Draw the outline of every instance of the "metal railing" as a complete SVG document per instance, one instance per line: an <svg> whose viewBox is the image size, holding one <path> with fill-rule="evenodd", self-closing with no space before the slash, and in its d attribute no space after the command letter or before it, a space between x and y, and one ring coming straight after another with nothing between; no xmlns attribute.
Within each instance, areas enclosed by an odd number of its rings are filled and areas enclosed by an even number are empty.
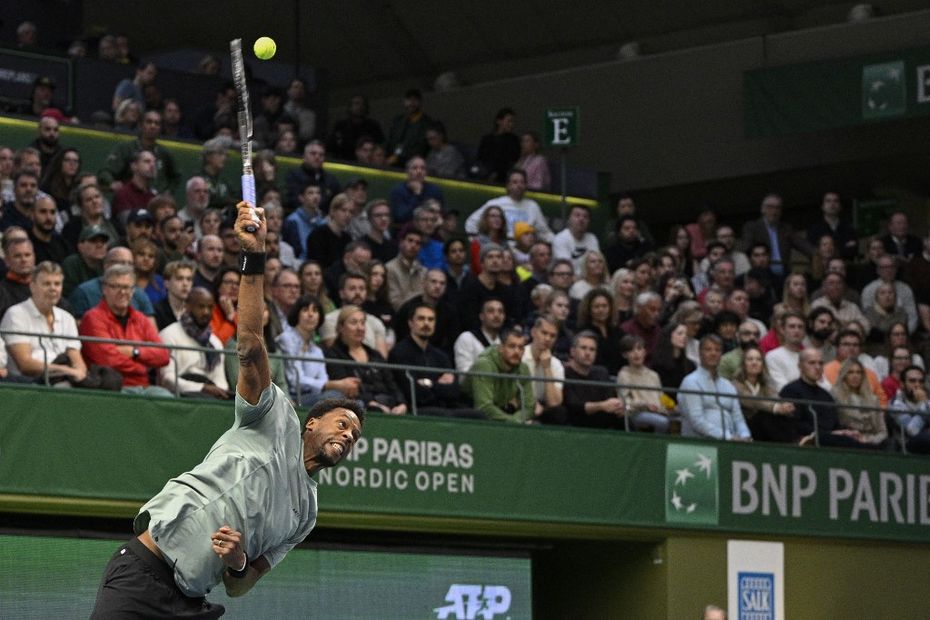
<svg viewBox="0 0 930 620"><path fill-rule="evenodd" d="M452 374L456 376L478 377L514 380L518 379L544 383L549 382L595 387L608 387L616 392L618 398L624 400L621 390L630 389L687 395L712 396L717 401L721 419L721 427L725 440L727 436L726 414L720 401L720 397L769 403L774 401L787 402L806 408L812 417L814 430L813 439L815 447L820 447L817 407L823 406L882 413L886 418L896 413L906 413L895 409L846 404L829 404L822 401L746 395L699 390L682 389L677 387L659 387L582 379L554 378L531 375L527 376L508 373L498 373L396 364L384 362L362 362L334 358L289 355L277 352L268 353L270 359L317 362L329 365L372 368L403 372L410 388L409 412L413 415L418 415L415 373ZM140 348L155 348L166 349L174 363L174 396L180 396L178 367L176 353L180 351L222 354L224 361L227 356L237 356L237 351L197 346L85 336L72 336L12 330L0 330L0 336L13 335L37 338L42 349L45 369L41 380L48 386L52 385L48 369L48 349L42 345L43 340L71 340L89 343L124 345ZM898 434L898 444L903 453L907 453L907 438L904 426L896 423ZM625 429L630 432L630 413L624 412L623 416ZM930 423L930 414L920 411L907 411L911 415L921 415ZM521 402L524 396L523 387L518 380L516 386ZM299 382L295 389L296 403L300 402L301 390ZM680 415L677 410L667 412L672 421Z"/></svg>

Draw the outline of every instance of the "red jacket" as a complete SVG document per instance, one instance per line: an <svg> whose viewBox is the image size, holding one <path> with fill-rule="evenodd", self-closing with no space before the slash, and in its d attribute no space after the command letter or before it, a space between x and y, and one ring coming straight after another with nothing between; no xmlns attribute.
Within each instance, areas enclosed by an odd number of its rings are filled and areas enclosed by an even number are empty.
<svg viewBox="0 0 930 620"><path fill-rule="evenodd" d="M118 352L116 344L85 342L82 346L82 354L87 364L96 364L113 368L122 374L124 386L149 386L148 369L166 366L169 362L168 349L151 347L139 347L140 355L135 359ZM80 323L79 334L86 336L117 339L131 341L162 342L153 324L145 315L130 306L129 316L125 329L103 299L100 303L85 314Z"/></svg>

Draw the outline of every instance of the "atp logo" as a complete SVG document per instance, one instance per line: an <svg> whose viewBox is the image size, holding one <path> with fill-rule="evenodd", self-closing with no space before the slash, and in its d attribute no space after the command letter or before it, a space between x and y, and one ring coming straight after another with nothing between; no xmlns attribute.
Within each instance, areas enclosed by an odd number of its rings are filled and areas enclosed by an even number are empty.
<svg viewBox="0 0 930 620"><path fill-rule="evenodd" d="M444 600L450 605L433 609L438 620L443 620L451 618L455 620L473 620L480 618L487 620L492 620L500 614L506 613L510 608L512 597L510 588L500 585L451 584Z"/></svg>
<svg viewBox="0 0 930 620"><path fill-rule="evenodd" d="M716 525L718 521L718 467L717 448L697 445L668 444L666 455L665 490L665 510L667 522Z"/></svg>

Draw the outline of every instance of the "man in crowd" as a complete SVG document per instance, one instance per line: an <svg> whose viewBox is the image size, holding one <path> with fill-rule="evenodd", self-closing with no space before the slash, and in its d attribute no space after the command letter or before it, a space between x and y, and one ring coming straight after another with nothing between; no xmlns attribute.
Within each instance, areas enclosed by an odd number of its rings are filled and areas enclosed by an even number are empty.
<svg viewBox="0 0 930 620"><path fill-rule="evenodd" d="M312 231L305 240L306 258L310 260L317 260L322 266L327 266L340 259L345 248L352 240L346 230L352 216L351 205L348 198L345 194L338 194L333 198L329 208L329 212L323 223Z"/></svg>
<svg viewBox="0 0 930 620"><path fill-rule="evenodd" d="M480 250L480 259L482 270L478 275L470 274L464 280L459 293L458 299L463 321L462 328L473 328L477 326L479 313L484 301L490 298L495 298L503 301L505 306L509 309L509 316L515 319L522 315L519 304L519 295L515 285L506 285L499 281L499 275L502 268L503 248L495 243L485 243Z"/></svg>
<svg viewBox="0 0 930 620"><path fill-rule="evenodd" d="M534 412L535 419L546 424L567 424L568 414L563 405L563 384L559 380L564 379L565 371L562 362L553 355L553 346L558 335L558 325L551 315L540 315L536 320L531 330L531 343L524 348L522 361L533 378L547 379L543 381L533 381L532 386L536 404Z"/></svg>
<svg viewBox="0 0 930 620"><path fill-rule="evenodd" d="M824 307L829 308L838 322L844 326L852 321L856 321L862 324L867 332L872 326L859 307L845 298L846 284L844 277L837 273L828 273L825 277L823 283L824 296L816 299L811 304L812 308Z"/></svg>
<svg viewBox="0 0 930 620"><path fill-rule="evenodd" d="M407 177L405 181L393 187L389 196L389 200L392 218L395 224L402 225L412 220L414 210L428 200L437 200L441 205L444 200L442 191L438 186L425 180L427 171L425 159L418 155L410 158L406 164L406 171Z"/></svg>
<svg viewBox="0 0 930 620"><path fill-rule="evenodd" d="M88 311L97 306L106 292L105 279L101 276L85 282L78 286L72 293L69 299L75 317L81 319ZM109 250L104 259L104 277L107 270L117 265L122 265L133 268L133 253L126 247L118 246ZM135 311L145 317L153 317L154 311L151 302L145 292L137 286L132 286L128 296L132 306ZM154 318L149 321L154 327Z"/></svg>
<svg viewBox="0 0 930 620"><path fill-rule="evenodd" d="M682 436L711 438L736 441L752 441L751 433L743 417L736 390L732 383L720 376L717 371L723 349L722 341L715 335L708 335L701 339L699 348L700 366L684 378L679 389L684 391L703 392L705 394L679 393L679 405L682 415Z"/></svg>
<svg viewBox="0 0 930 620"><path fill-rule="evenodd" d="M390 229L392 224L390 204L384 199L374 199L367 204L365 211L368 223L367 232L362 238L370 247L373 259L379 260L385 264L396 256L398 252L398 243L390 236Z"/></svg>
<svg viewBox="0 0 930 620"><path fill-rule="evenodd" d="M43 115L40 119L38 125L38 136L30 145L40 153L40 159L43 170L47 170L53 158L61 152L63 148L59 140L59 123L57 119L50 115Z"/></svg>
<svg viewBox="0 0 930 620"><path fill-rule="evenodd" d="M447 301L458 304L462 286L470 272L470 268L468 264L468 254L466 240L453 236L444 243L445 271L447 282L445 297Z"/></svg>
<svg viewBox="0 0 930 620"><path fill-rule="evenodd" d="M582 205L573 205L570 210L567 227L553 237L551 255L556 258L567 258L572 260L576 271L581 272L584 254L590 250L600 251L600 246L597 237L588 231L590 223L590 212L588 208Z"/></svg>
<svg viewBox="0 0 930 620"><path fill-rule="evenodd" d="M394 316L394 326L397 342L408 336L408 322L415 307L425 303L433 308L435 316L433 323L433 332L430 337L430 343L452 358L454 342L460 331L457 307L444 300L447 280L445 273L439 269L431 269L426 272L423 282L423 292L411 298L403 304Z"/></svg>
<svg viewBox="0 0 930 620"><path fill-rule="evenodd" d="M894 287L896 298L896 307L902 309L907 316L907 324L909 333L913 333L916 329L918 324L918 313L913 290L909 285L897 278L898 272L898 259L889 254L879 258L876 263L877 272L879 277L865 286L862 290L861 297L862 302L861 308L864 312L876 304L876 293L881 283L889 284ZM928 282L923 282L918 286L927 287Z"/></svg>
<svg viewBox="0 0 930 620"><path fill-rule="evenodd" d="M825 364L836 358L836 348L832 342L832 337L836 330L836 322L832 311L825 307L820 307L812 310L807 317L807 336L804 342L804 347L812 347L820 350Z"/></svg>
<svg viewBox="0 0 930 620"><path fill-rule="evenodd" d="M765 355L765 363L773 388L777 391L798 378L800 373L799 358L800 351L804 348L803 344L806 334L806 326L804 318L801 314L793 311L789 311L780 317L781 335L781 345Z"/></svg>
<svg viewBox="0 0 930 620"><path fill-rule="evenodd" d="M57 213L57 207L54 199L46 194L40 194L36 199L32 210L33 222L29 235L33 245L37 263L49 261L60 265L70 253L66 243L55 230Z"/></svg>
<svg viewBox="0 0 930 620"><path fill-rule="evenodd" d="M646 291L637 295L634 300L633 317L629 319L620 325L621 330L627 335L642 337L647 354L646 363L647 367L651 362L652 356L658 344L661 330L659 320L662 307L661 297L656 292Z"/></svg>
<svg viewBox="0 0 930 620"><path fill-rule="evenodd" d="M225 179L223 173L228 157L228 150L231 146L229 138L222 136L205 141L202 148L201 157L202 166L199 175L206 181L209 194L208 208L226 210L233 205L234 198L234 190Z"/></svg>
<svg viewBox="0 0 930 620"><path fill-rule="evenodd" d="M903 262L907 262L915 255L921 253L922 245L920 239L909 233L909 224L907 215L901 211L897 211L891 214L888 223L888 233L881 238L886 253L891 255Z"/></svg>
<svg viewBox="0 0 930 620"><path fill-rule="evenodd" d="M328 212L330 203L333 197L341 192L341 186L338 180L330 173L323 170L326 153L326 149L323 143L318 140L313 140L304 147L303 158L301 166L289 172L286 178L287 195L286 199L289 206L294 209L300 206L298 197L302 190L309 185L314 185L320 188L321 192L320 209L324 214Z"/></svg>
<svg viewBox="0 0 930 620"><path fill-rule="evenodd" d="M742 365L743 351L747 348L753 346L758 346L758 342L761 336L758 328L755 323L748 321L743 321L738 327L737 334L738 346L723 355L720 362L718 369L719 374L724 378L731 381Z"/></svg>
<svg viewBox="0 0 930 620"><path fill-rule="evenodd" d="M574 426L601 428L624 429L625 403L618 397L616 387L608 385L593 386L574 384L568 381L563 388L563 404L567 411L569 423ZM604 367L593 364L596 359L598 338L592 331L581 331L573 337L569 360L564 366L565 378L569 380L599 381L607 384L615 382Z"/></svg>
<svg viewBox="0 0 930 620"><path fill-rule="evenodd" d="M479 325L475 328L461 333L455 341L454 346L455 368L460 371L468 371L483 351L489 347L500 343L500 334L506 318L504 303L499 298L489 298L483 301L478 317Z"/></svg>
<svg viewBox="0 0 930 620"><path fill-rule="evenodd" d="M458 382L452 372L428 371L413 371L414 390L405 371L398 370L394 372L396 382L403 392L408 403L416 402L418 414L448 417L463 417L484 419L485 415L480 411L468 408L460 403L461 396ZM412 306L406 330L407 336L399 339L396 345L391 349L388 359L390 363L434 369L449 370L453 368L450 358L442 351L431 343L436 323L436 312L433 306L421 301Z"/></svg>
<svg viewBox="0 0 930 620"><path fill-rule="evenodd" d="M354 305L361 307L367 298L367 280L365 276L357 273L347 273L342 276L339 291L341 306ZM378 351L385 359L388 355L388 350L386 342L386 329L384 324L378 317L366 312L365 317L365 333L364 344ZM340 310L338 308L327 314L320 330L321 345L327 349L336 340L336 326Z"/></svg>
<svg viewBox="0 0 930 620"><path fill-rule="evenodd" d="M311 233L324 224L325 218L320 212L320 206L322 199L322 187L311 183L301 189L298 195L299 206L286 218L282 228L282 239L294 248L296 258L303 261L307 254L307 240Z"/></svg>
<svg viewBox="0 0 930 620"><path fill-rule="evenodd" d="M387 165L398 167L405 165L410 158L414 156L424 157L427 153L428 147L426 139L426 130L433 122L431 118L422 111L422 93L417 89L410 89L405 93L403 101L404 113L394 117L387 133L386 148L388 154Z"/></svg>
<svg viewBox="0 0 930 620"><path fill-rule="evenodd" d="M13 186L14 198L13 202L4 204L2 210L3 214L0 220L0 232L5 232L10 226L18 226L27 231L32 228L32 212L38 193L39 176L29 171L20 171L13 176Z"/></svg>
<svg viewBox="0 0 930 620"><path fill-rule="evenodd" d="M143 61L137 65L133 79L125 78L118 83L113 96L111 110L116 111L122 102L127 99L131 99L139 104L140 108L144 109L146 104L144 91L147 86L153 84L157 76L157 69L154 63L147 61Z"/></svg>
<svg viewBox="0 0 930 620"><path fill-rule="evenodd" d="M33 272L36 265L33 247L26 234L15 235L8 241L4 238L5 253L8 270L4 279L0 284L0 318L9 307L27 300L31 295L30 286Z"/></svg>
<svg viewBox="0 0 930 620"><path fill-rule="evenodd" d="M840 368L843 362L848 359L855 359L861 363L870 389L875 395L882 409L888 406L888 398L874 369L874 362L867 356L861 354L862 335L855 330L847 328L839 333L837 340L837 347L836 358L832 361L823 365L822 370L822 375L831 386L836 384Z"/></svg>
<svg viewBox="0 0 930 620"><path fill-rule="evenodd" d="M159 370L159 382L163 387L184 397L209 398L228 401L233 395L228 386L223 361L223 344L210 328L214 302L212 292L202 288L191 289L185 301L185 310L177 321L160 330L159 336L166 345L214 349L210 352L177 349L167 364Z"/></svg>
<svg viewBox="0 0 930 620"><path fill-rule="evenodd" d="M898 391L891 406L893 419L904 434L906 450L911 453L930 454L930 407L930 400L928 396L925 381L925 371L917 366L909 366L901 374L903 386Z"/></svg>
<svg viewBox="0 0 930 620"><path fill-rule="evenodd" d="M185 310L187 297L192 289L194 266L189 262L181 260L169 262L165 267L163 275L167 291L166 298L154 305L154 313L157 329L160 331L179 320Z"/></svg>
<svg viewBox="0 0 930 620"><path fill-rule="evenodd" d="M515 423L526 423L535 419L536 404L529 370L522 361L525 343L525 336L520 328L508 328L502 332L499 344L489 347L480 354L470 370L483 373L493 373L512 376L504 378L480 376L468 376L465 381L466 389L470 389L475 408L481 411L491 420Z"/></svg>
<svg viewBox="0 0 930 620"><path fill-rule="evenodd" d="M59 383L63 378L74 384L81 383L86 378L87 368L81 356L81 342L75 339L49 338L48 334L77 338L78 332L74 316L57 306L61 298L63 277L60 265L47 261L41 263L34 269L30 284L30 297L24 301L10 307L0 320L0 329L4 330L45 334L45 337L6 334L4 338L9 353L10 369L13 373L39 379L47 372L51 383Z"/></svg>
<svg viewBox="0 0 930 620"><path fill-rule="evenodd" d="M147 151L153 154L155 162L152 186L158 193L173 193L181 181L181 175L171 152L159 143L162 125L160 112L154 110L147 110L142 117L139 136L131 140L118 142L108 156L98 176L101 185L109 188L111 192L117 193L133 174L131 165L140 151Z"/></svg>
<svg viewBox="0 0 930 620"><path fill-rule="evenodd" d="M283 332L288 323L288 317L293 307L300 297L301 291L300 280L296 272L289 268L282 268L272 280L271 287L271 300L269 305L270 317L270 323L272 334L276 337Z"/></svg>
<svg viewBox="0 0 930 620"><path fill-rule="evenodd" d="M604 254L611 272L626 266L630 261L641 257L651 250L652 246L641 238L635 218L631 216L622 216L618 221L615 229L616 241L604 249Z"/></svg>
<svg viewBox="0 0 930 620"><path fill-rule="evenodd" d="M387 281L389 301L391 305L396 311L408 300L423 292L423 281L426 269L417 258L422 245L423 235L417 228L411 226L405 228L399 241L399 254L385 265Z"/></svg>
<svg viewBox="0 0 930 620"><path fill-rule="evenodd" d="M210 197L208 184L203 177L195 175L188 180L185 187L185 203L183 208L179 210L177 215L182 219L186 227L192 227L196 238L200 238L203 234L201 229L200 220L205 213L208 206Z"/></svg>
<svg viewBox="0 0 930 620"><path fill-rule="evenodd" d="M327 267L323 271L324 282L328 293L331 298L336 298L338 294L339 283L342 275L348 272L361 273L367 272L372 259L371 251L365 241L353 241L346 245L341 258Z"/></svg>
<svg viewBox="0 0 930 620"><path fill-rule="evenodd" d="M822 218L809 227L807 233L808 242L813 248L822 237L827 235L833 238L836 250L843 259L851 261L855 259L858 253L858 241L856 231L850 223L840 217L842 206L839 194L831 190L824 193L821 205Z"/></svg>
<svg viewBox="0 0 930 620"><path fill-rule="evenodd" d="M130 305L134 291L140 290L135 285L135 274L129 254L129 264L114 263L107 267L102 278L102 300L84 314L79 327L80 335L119 340L162 343L152 321ZM83 354L86 362L112 368L123 376L123 392L151 396L172 396L172 392L150 384L148 371L166 366L169 362L169 353L165 348L151 346L139 347L133 345L96 342L88 342L83 345ZM112 251L129 251L124 248L116 248Z"/></svg>
<svg viewBox="0 0 930 620"><path fill-rule="evenodd" d="M88 280L101 276L103 272L103 261L107 252L107 246L111 240L109 232L101 226L90 225L83 228L80 233L77 245L77 252L66 257L62 263L64 278L63 295L69 298L77 286Z"/></svg>
<svg viewBox="0 0 930 620"><path fill-rule="evenodd" d="M126 214L134 210L146 208L150 201L158 194L153 185L156 174L156 159L152 151L143 149L133 155L130 165L131 175L127 182L123 183L114 194L112 207L114 217Z"/></svg>
<svg viewBox="0 0 930 620"><path fill-rule="evenodd" d="M537 238L551 243L553 239L553 234L544 215L538 203L531 199L525 197L526 187L526 173L519 169L513 169L507 174L506 195L489 200L466 219L465 232L474 237L478 234L478 225L484 210L491 206L497 206L503 210L507 223L508 237L514 240L514 225L519 221L525 222L534 227Z"/></svg>
<svg viewBox="0 0 930 620"><path fill-rule="evenodd" d="M212 291L214 281L219 271L223 264L223 243L221 238L213 234L202 237L198 245L197 262L197 266L194 276L193 285L197 287L205 288Z"/></svg>
<svg viewBox="0 0 930 620"><path fill-rule="evenodd" d="M755 243L762 242L767 244L770 252L771 268L777 276L782 277L790 272L790 255L792 248L809 258L813 253L812 247L803 237L799 237L790 225L782 221L783 201L780 195L772 192L763 197L760 209L762 217L746 224L743 229L743 246L749 248Z"/></svg>
<svg viewBox="0 0 930 620"><path fill-rule="evenodd" d="M725 255L733 260L735 273L737 277L744 275L750 268L749 258L742 252L736 249L736 236L733 227L724 224L718 226L715 233L715 240L722 244ZM713 261L706 257L700 263L700 271L706 271Z"/></svg>

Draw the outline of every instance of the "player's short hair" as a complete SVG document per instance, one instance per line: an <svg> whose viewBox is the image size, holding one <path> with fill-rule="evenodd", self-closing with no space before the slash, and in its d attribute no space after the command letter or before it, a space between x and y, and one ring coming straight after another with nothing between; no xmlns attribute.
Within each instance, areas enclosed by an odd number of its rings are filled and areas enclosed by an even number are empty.
<svg viewBox="0 0 930 620"><path fill-rule="evenodd" d="M304 422L304 427L311 418L321 418L336 409L346 409L352 411L357 417L361 426L364 427L364 409L358 400L342 398L329 398L317 402L310 408Z"/></svg>

